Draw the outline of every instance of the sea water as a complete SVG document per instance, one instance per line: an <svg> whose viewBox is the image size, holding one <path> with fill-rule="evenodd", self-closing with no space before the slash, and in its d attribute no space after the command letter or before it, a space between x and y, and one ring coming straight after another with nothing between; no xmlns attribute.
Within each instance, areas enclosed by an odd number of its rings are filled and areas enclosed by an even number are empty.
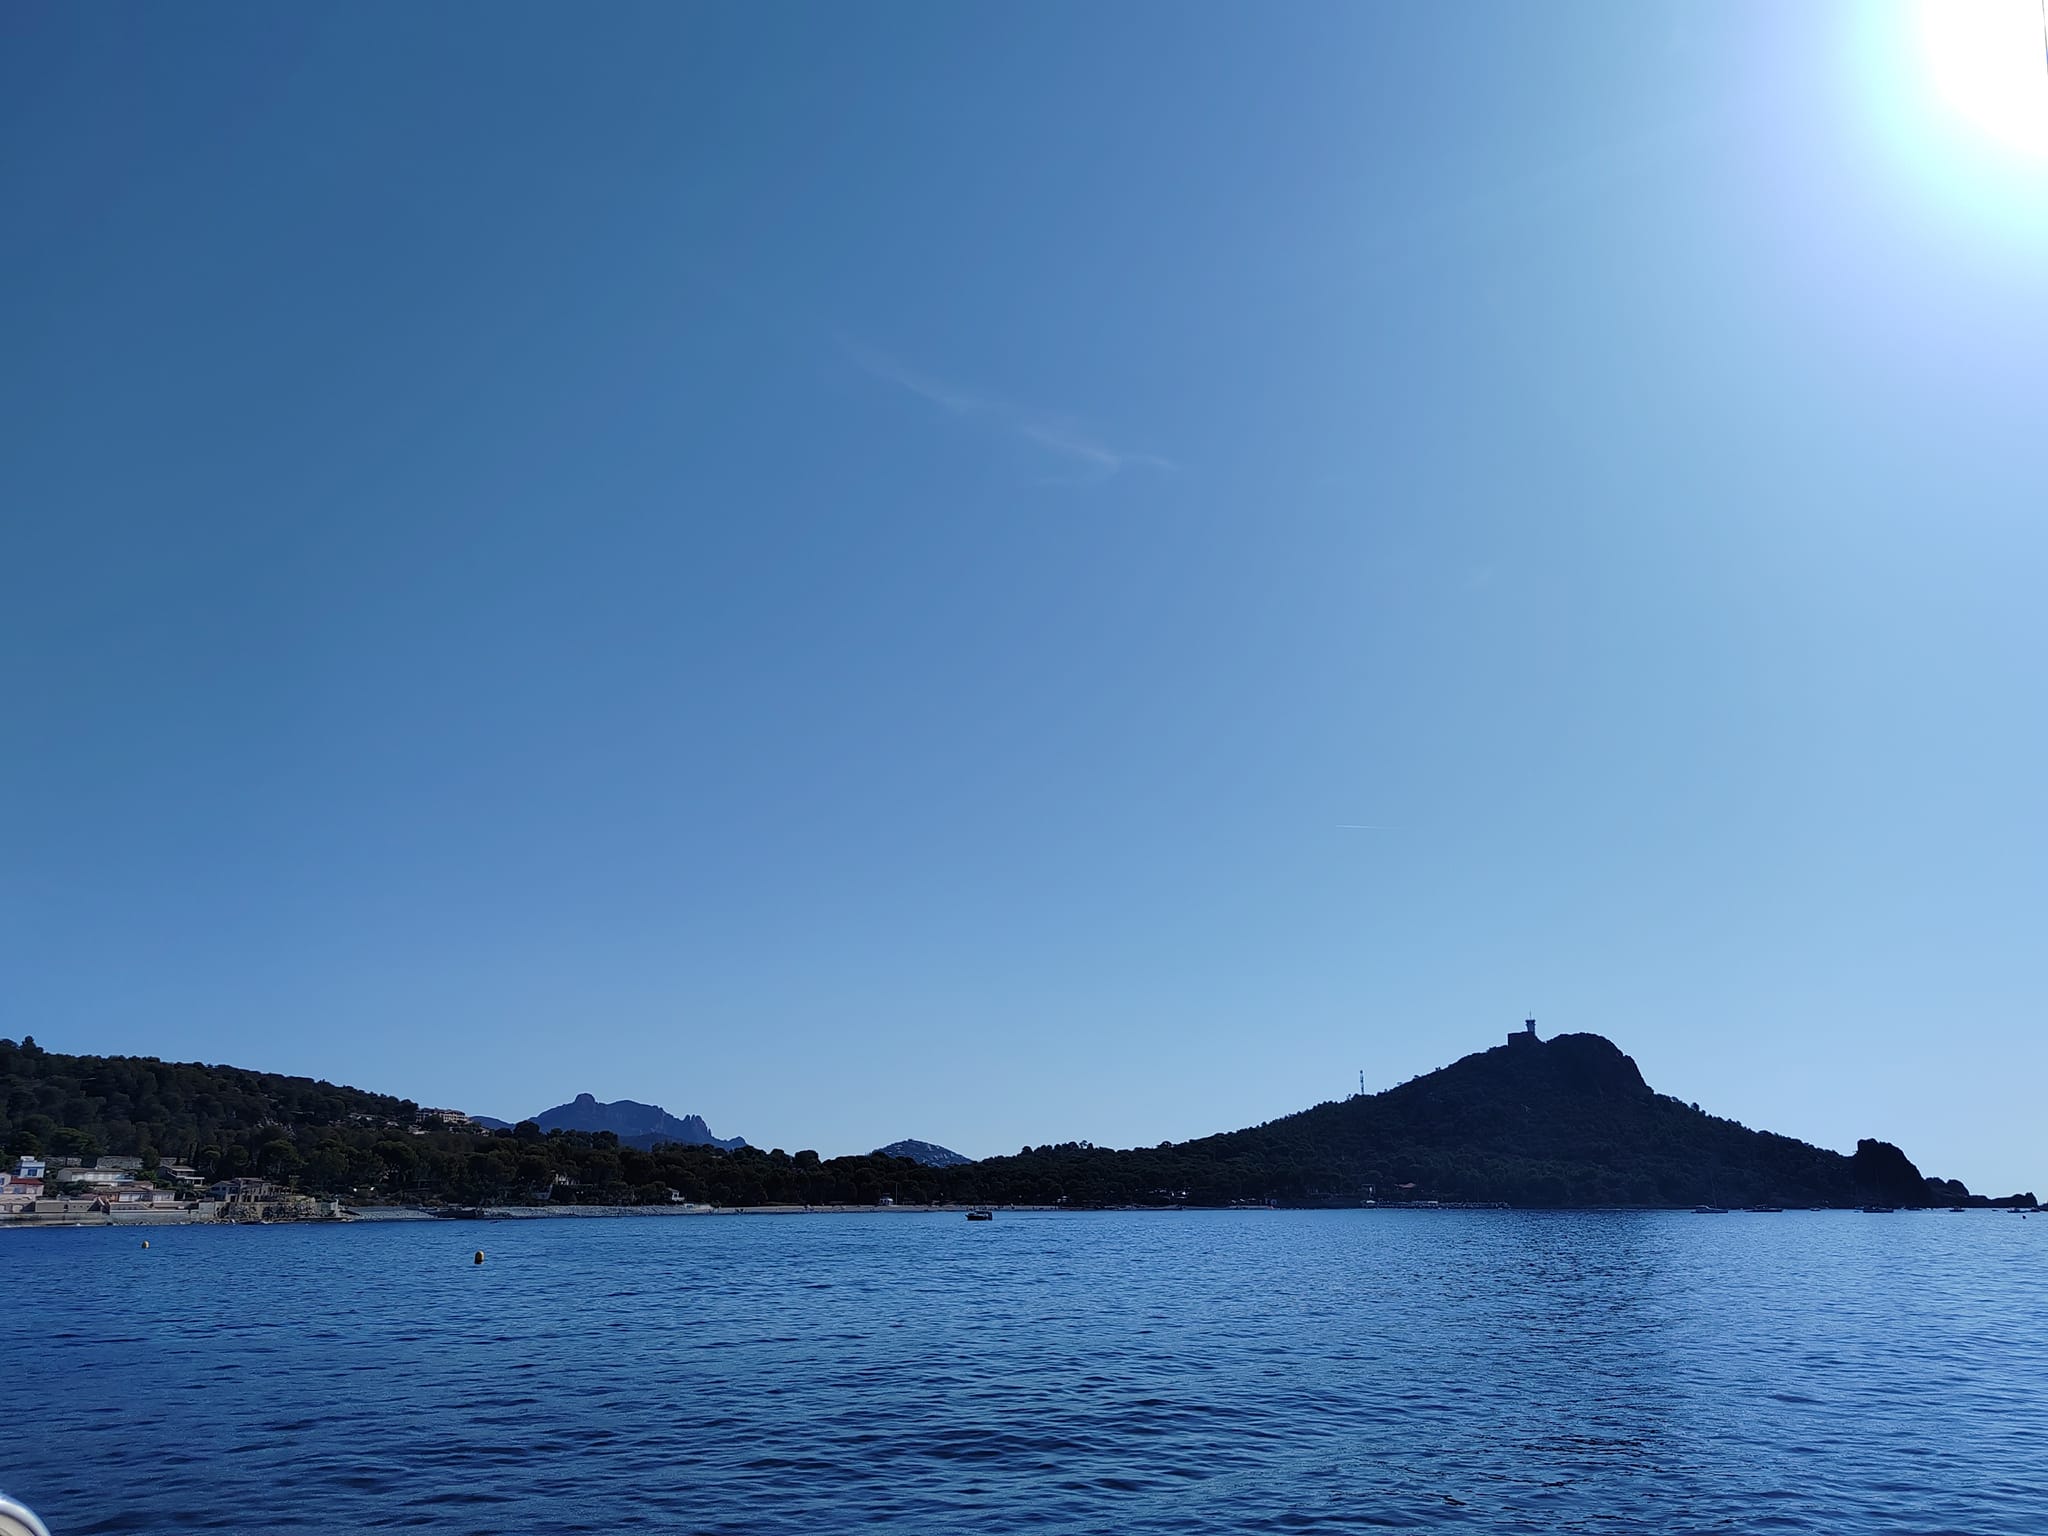
<svg viewBox="0 0 2048 1536"><path fill-rule="evenodd" d="M56 1536L122 1531L733 1532L1298 1532L1406 1529L1496 1532L2048 1533L2048 1218L2002 1214L1357 1212L931 1215L913 1213L0 1232L0 1387L8 1428L0 1485L40 1510Z"/></svg>

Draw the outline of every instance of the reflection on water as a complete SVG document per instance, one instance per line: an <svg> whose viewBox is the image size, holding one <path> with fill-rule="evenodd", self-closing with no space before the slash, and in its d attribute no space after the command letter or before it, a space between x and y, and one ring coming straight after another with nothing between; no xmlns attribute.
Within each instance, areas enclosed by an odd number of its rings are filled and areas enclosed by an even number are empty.
<svg viewBox="0 0 2048 1536"><path fill-rule="evenodd" d="M86 1231L1 1232L0 1381L30 1457L10 1457L4 1476L64 1536L119 1530L344 1531L419 1526L450 1532L678 1531L731 1533L1304 1530L2004 1532L2048 1532L2048 1325L2043 1309L2048 1220L1994 1215L1250 1212L1060 1215L705 1218L216 1230Z"/></svg>

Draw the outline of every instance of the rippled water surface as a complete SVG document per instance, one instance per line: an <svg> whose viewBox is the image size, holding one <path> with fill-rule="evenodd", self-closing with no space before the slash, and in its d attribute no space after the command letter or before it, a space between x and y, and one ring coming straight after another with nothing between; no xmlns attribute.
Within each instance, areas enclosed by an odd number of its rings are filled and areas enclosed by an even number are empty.
<svg viewBox="0 0 2048 1536"><path fill-rule="evenodd" d="M1091 1215L687 1217L247 1229L112 1230L0 1231L0 1385L12 1431L0 1478L65 1536L114 1531L350 1531L422 1526L448 1532L1245 1532L1447 1528L1486 1531L2048 1533L2048 1217L1927 1214L1188 1213Z"/></svg>

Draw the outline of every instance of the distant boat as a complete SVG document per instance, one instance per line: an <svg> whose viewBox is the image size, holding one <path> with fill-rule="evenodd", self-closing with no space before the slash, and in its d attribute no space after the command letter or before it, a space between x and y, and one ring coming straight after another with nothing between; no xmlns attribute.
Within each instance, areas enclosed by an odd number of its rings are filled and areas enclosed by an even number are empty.
<svg viewBox="0 0 2048 1536"><path fill-rule="evenodd" d="M993 1214L991 1210L984 1208L977 1208L967 1212L966 1219L970 1221L989 1221L993 1219Z"/></svg>
<svg viewBox="0 0 2048 1536"><path fill-rule="evenodd" d="M1784 1208L1771 1205L1754 1205L1746 1208L1749 1213L1783 1213Z"/></svg>
<svg viewBox="0 0 2048 1536"><path fill-rule="evenodd" d="M1712 1205L1703 1204L1693 1207L1693 1214L1729 1214L1728 1209Z"/></svg>
<svg viewBox="0 0 2048 1536"><path fill-rule="evenodd" d="M1899 1208L1895 1206L1879 1205L1867 1205L1861 1208L1863 1213L1874 1214L1884 1214L1895 1213Z"/></svg>

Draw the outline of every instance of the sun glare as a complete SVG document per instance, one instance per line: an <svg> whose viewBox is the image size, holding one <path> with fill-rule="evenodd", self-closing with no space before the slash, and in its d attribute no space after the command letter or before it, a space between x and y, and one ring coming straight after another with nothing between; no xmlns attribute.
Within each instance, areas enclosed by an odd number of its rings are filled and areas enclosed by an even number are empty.
<svg viewBox="0 0 2048 1536"><path fill-rule="evenodd" d="M2048 50L2041 0L1923 0L1919 41L1936 90L1952 110L2010 146L2048 160Z"/></svg>

